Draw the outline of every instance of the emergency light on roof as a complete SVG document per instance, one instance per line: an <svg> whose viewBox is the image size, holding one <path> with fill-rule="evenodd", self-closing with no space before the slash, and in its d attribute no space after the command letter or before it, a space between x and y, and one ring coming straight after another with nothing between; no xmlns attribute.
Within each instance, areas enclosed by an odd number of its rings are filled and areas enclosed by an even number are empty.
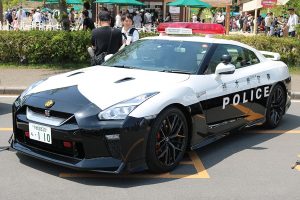
<svg viewBox="0 0 300 200"><path fill-rule="evenodd" d="M218 24L202 23L183 22L173 22L169 23L160 23L158 27L157 26L157 31L161 33L166 33L166 29L169 28L180 28L191 29L193 34L225 34L225 29L222 25Z"/></svg>
<svg viewBox="0 0 300 200"><path fill-rule="evenodd" d="M166 28L165 31L165 33L170 34L172 34L177 35L175 34L183 35L192 34L192 29L184 28Z"/></svg>

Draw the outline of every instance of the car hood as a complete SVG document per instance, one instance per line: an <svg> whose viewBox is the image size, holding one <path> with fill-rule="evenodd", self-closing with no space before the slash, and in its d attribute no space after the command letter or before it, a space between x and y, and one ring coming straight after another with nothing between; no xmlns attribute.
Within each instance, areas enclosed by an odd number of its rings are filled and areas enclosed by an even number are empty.
<svg viewBox="0 0 300 200"><path fill-rule="evenodd" d="M73 86L77 86L79 92L87 99L103 110L115 104L149 92L159 92L172 86L172 85L188 80L190 75L186 74L168 73L164 72L150 71L134 69L119 68L102 66L96 66L82 69L54 76L49 78L45 81L31 90L29 94L37 93L49 90L56 90L60 88L64 88ZM62 94L61 98L67 100L70 96ZM72 103L72 98L68 100ZM51 99L51 95L49 95L49 99Z"/></svg>

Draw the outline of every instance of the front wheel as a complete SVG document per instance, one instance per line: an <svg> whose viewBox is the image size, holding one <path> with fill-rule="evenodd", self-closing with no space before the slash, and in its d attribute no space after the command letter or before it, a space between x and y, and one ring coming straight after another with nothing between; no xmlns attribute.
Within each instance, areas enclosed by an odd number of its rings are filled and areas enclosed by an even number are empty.
<svg viewBox="0 0 300 200"><path fill-rule="evenodd" d="M165 172L170 171L175 168L183 157L187 147L188 139L188 130L187 121L183 113L177 108L168 108L161 113L157 118L153 126L149 135L147 146L146 159L149 170L156 173L161 173Z"/></svg>
<svg viewBox="0 0 300 200"><path fill-rule="evenodd" d="M270 94L267 105L266 117L266 121L264 125L269 128L273 128L277 127L283 116L285 112L286 99L286 95L284 89L281 85L276 85Z"/></svg>

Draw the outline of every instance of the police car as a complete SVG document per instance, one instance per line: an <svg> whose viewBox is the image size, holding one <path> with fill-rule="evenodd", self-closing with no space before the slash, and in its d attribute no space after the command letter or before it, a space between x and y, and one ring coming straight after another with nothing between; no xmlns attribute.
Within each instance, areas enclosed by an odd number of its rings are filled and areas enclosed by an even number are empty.
<svg viewBox="0 0 300 200"><path fill-rule="evenodd" d="M111 173L119 173L125 170L132 172L148 169L157 173L170 171L176 167L183 157L186 151L196 149L233 131L261 124L269 128L276 128L290 105L291 78L286 64L279 60L279 54L270 52L262 52L242 43L228 40L194 36L156 36L142 39L123 49L106 61L103 65L86 68L58 75L36 82L20 95L13 104L13 134L11 146L20 153L60 165L77 169ZM175 30L166 28L172 33L185 34L190 33L188 29Z"/></svg>

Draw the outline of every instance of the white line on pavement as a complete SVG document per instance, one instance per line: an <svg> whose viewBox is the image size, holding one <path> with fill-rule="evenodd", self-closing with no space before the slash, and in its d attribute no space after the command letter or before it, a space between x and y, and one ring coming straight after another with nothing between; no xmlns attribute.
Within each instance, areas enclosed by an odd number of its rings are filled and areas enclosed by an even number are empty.
<svg viewBox="0 0 300 200"><path fill-rule="evenodd" d="M0 95L0 98L17 98L19 96L17 95Z"/></svg>
<svg viewBox="0 0 300 200"><path fill-rule="evenodd" d="M300 100L293 100L290 102L295 103L300 103Z"/></svg>

